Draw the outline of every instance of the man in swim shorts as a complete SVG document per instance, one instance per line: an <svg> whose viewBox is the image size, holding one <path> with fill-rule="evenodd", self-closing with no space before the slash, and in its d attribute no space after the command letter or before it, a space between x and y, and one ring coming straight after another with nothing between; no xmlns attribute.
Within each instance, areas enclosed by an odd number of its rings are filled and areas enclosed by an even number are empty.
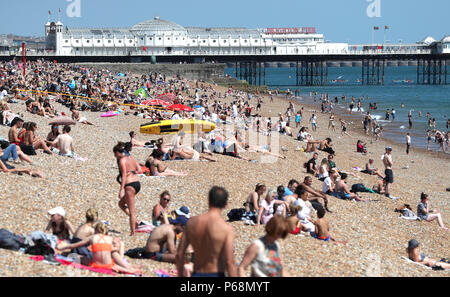
<svg viewBox="0 0 450 297"><path fill-rule="evenodd" d="M146 244L145 251L142 256L146 259L151 259L156 261L161 262L175 263L176 253L176 235L183 232L185 226L188 220L185 216L178 216L175 220L169 219L170 224L164 224L154 229L148 239Z"/></svg>

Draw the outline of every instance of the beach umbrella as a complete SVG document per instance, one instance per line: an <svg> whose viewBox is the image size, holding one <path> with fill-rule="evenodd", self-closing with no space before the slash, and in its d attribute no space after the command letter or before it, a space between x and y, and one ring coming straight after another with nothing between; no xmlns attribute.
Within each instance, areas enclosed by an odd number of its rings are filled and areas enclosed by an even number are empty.
<svg viewBox="0 0 450 297"><path fill-rule="evenodd" d="M139 96L141 93L143 98L147 98L148 96L146 90L144 88L140 88L134 93L137 96Z"/></svg>
<svg viewBox="0 0 450 297"><path fill-rule="evenodd" d="M53 119L49 124L50 125L76 125L77 122L74 120L68 117L64 116L60 116Z"/></svg>
<svg viewBox="0 0 450 297"><path fill-rule="evenodd" d="M144 105L156 105L167 106L172 105L168 102L160 99L155 99L151 100L147 100L142 102L141 104Z"/></svg>
<svg viewBox="0 0 450 297"><path fill-rule="evenodd" d="M179 111L193 111L193 109L185 105L179 104L175 104L173 105L172 105L168 107L170 110Z"/></svg>

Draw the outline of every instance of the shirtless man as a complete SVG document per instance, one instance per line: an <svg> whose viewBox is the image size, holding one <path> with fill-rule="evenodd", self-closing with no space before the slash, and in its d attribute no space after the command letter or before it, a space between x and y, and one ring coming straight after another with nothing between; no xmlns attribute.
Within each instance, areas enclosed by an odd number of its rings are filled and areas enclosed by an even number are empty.
<svg viewBox="0 0 450 297"><path fill-rule="evenodd" d="M79 111L74 107L73 106L70 110L72 113L72 119L80 123L90 125L94 125L94 124L90 122L84 117L83 118L80 111Z"/></svg>
<svg viewBox="0 0 450 297"><path fill-rule="evenodd" d="M183 234L177 253L176 260L178 272L178 276L182 278L183 267L185 260L185 251L190 243L193 247L195 255L194 260L194 270L193 277L224 277L226 270L228 277L238 277L236 263L234 256L234 240L235 236L233 228L223 220L221 213L227 204L228 198L228 193L224 188L218 187L213 187L209 193L209 211L202 215L190 219Z"/></svg>
<svg viewBox="0 0 450 297"><path fill-rule="evenodd" d="M392 148L390 147L386 147L385 153L383 156L383 163L385 167L385 179L386 183L385 188L385 196L388 198L392 199L390 195L390 189L391 183L392 185L394 181L394 177L392 169L393 164L392 157L391 152L392 154Z"/></svg>
<svg viewBox="0 0 450 297"><path fill-rule="evenodd" d="M364 199L360 197L356 194L349 191L347 186L346 183L347 176L346 172L341 174L341 179L336 182L335 187L335 192L331 193L332 196L342 199L348 199L350 200L355 199L356 201L360 201L364 202L371 201L368 199Z"/></svg>
<svg viewBox="0 0 450 297"><path fill-rule="evenodd" d="M324 217L325 215L325 210L323 209L318 209L317 211L317 215L318 219L314 221L314 223L316 227L315 232L311 232L311 236L317 239L321 240L326 241L326 242L331 240L337 244L341 243L345 245L348 241L339 241L334 238L331 234L328 220Z"/></svg>
<svg viewBox="0 0 450 297"><path fill-rule="evenodd" d="M325 193L322 192L314 189L311 187L313 182L313 180L311 176L306 176L304 179L303 183L299 184L304 187L305 190L311 194L308 200L316 203L312 203L313 207L317 210L319 208L318 204L322 205L319 201L320 198L323 199L325 208L328 212L332 212L328 209L328 198Z"/></svg>
<svg viewBox="0 0 450 297"><path fill-rule="evenodd" d="M153 230L150 236L147 241L145 249L145 253L143 253L143 258L150 259L161 262L175 263L176 257L176 235L183 232L185 226L188 220L185 216L178 216L175 220L169 219L170 224L164 224L159 226Z"/></svg>
<svg viewBox="0 0 450 297"><path fill-rule="evenodd" d="M58 135L56 139L51 143L52 146L57 148L59 150L59 154L61 155L68 156L74 156L74 152L73 141L72 137L69 134L71 130L70 126L64 126L63 130L63 134Z"/></svg>

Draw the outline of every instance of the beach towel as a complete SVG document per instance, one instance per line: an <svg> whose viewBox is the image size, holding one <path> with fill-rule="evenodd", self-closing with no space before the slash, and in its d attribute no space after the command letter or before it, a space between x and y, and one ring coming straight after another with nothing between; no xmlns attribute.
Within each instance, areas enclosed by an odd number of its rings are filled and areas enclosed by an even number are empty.
<svg viewBox="0 0 450 297"><path fill-rule="evenodd" d="M420 263L415 262L406 257L402 256L401 258L407 262L410 263L418 265L423 267L424 268L429 269L427 270L432 270L432 268L427 266Z"/></svg>
<svg viewBox="0 0 450 297"><path fill-rule="evenodd" d="M79 269L87 270L98 273L110 275L115 275L117 274L112 271L112 269L103 269L95 268L83 265L78 263L65 260L55 257L55 260L64 266L68 266ZM30 259L35 261L39 261L39 262L44 260L44 256L37 256L33 257L30 257Z"/></svg>
<svg viewBox="0 0 450 297"><path fill-rule="evenodd" d="M168 271L162 270L164 269L160 269L158 270L154 270L154 271L158 276L159 277L177 277L178 275L177 270Z"/></svg>

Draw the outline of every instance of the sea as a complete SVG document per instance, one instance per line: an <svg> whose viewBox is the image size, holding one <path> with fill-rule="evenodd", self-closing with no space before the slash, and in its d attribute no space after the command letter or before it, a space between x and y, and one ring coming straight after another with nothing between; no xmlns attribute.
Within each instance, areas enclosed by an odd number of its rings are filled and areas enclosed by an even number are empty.
<svg viewBox="0 0 450 297"><path fill-rule="evenodd" d="M348 111L352 95L356 98L355 103L361 98L364 113L370 111L371 115L375 116L384 129L383 137L400 143L404 144L407 131L411 133L412 143L414 147L426 148L427 144L426 131L435 129L428 127L428 119L425 114L429 113L431 118L436 118L436 129L447 133L447 120L450 115L450 85L417 85L417 67L409 66L385 67L385 85L366 86L361 84L361 67L329 67L328 86L296 86L296 68L266 68L266 84L270 89L293 90L300 89L301 95L309 96L310 92L316 92L320 94L328 94L333 103L336 95L339 99L339 104L335 107L336 115L341 111ZM393 109L397 112L395 121L385 121L386 109ZM411 110L413 117L413 126L409 131L408 114ZM235 76L235 68L227 68L224 74ZM377 103L377 110L369 110L369 103ZM432 149L437 150L439 146L432 141ZM341 100L342 95L348 97L345 102ZM450 82L450 74L448 74L446 82Z"/></svg>

